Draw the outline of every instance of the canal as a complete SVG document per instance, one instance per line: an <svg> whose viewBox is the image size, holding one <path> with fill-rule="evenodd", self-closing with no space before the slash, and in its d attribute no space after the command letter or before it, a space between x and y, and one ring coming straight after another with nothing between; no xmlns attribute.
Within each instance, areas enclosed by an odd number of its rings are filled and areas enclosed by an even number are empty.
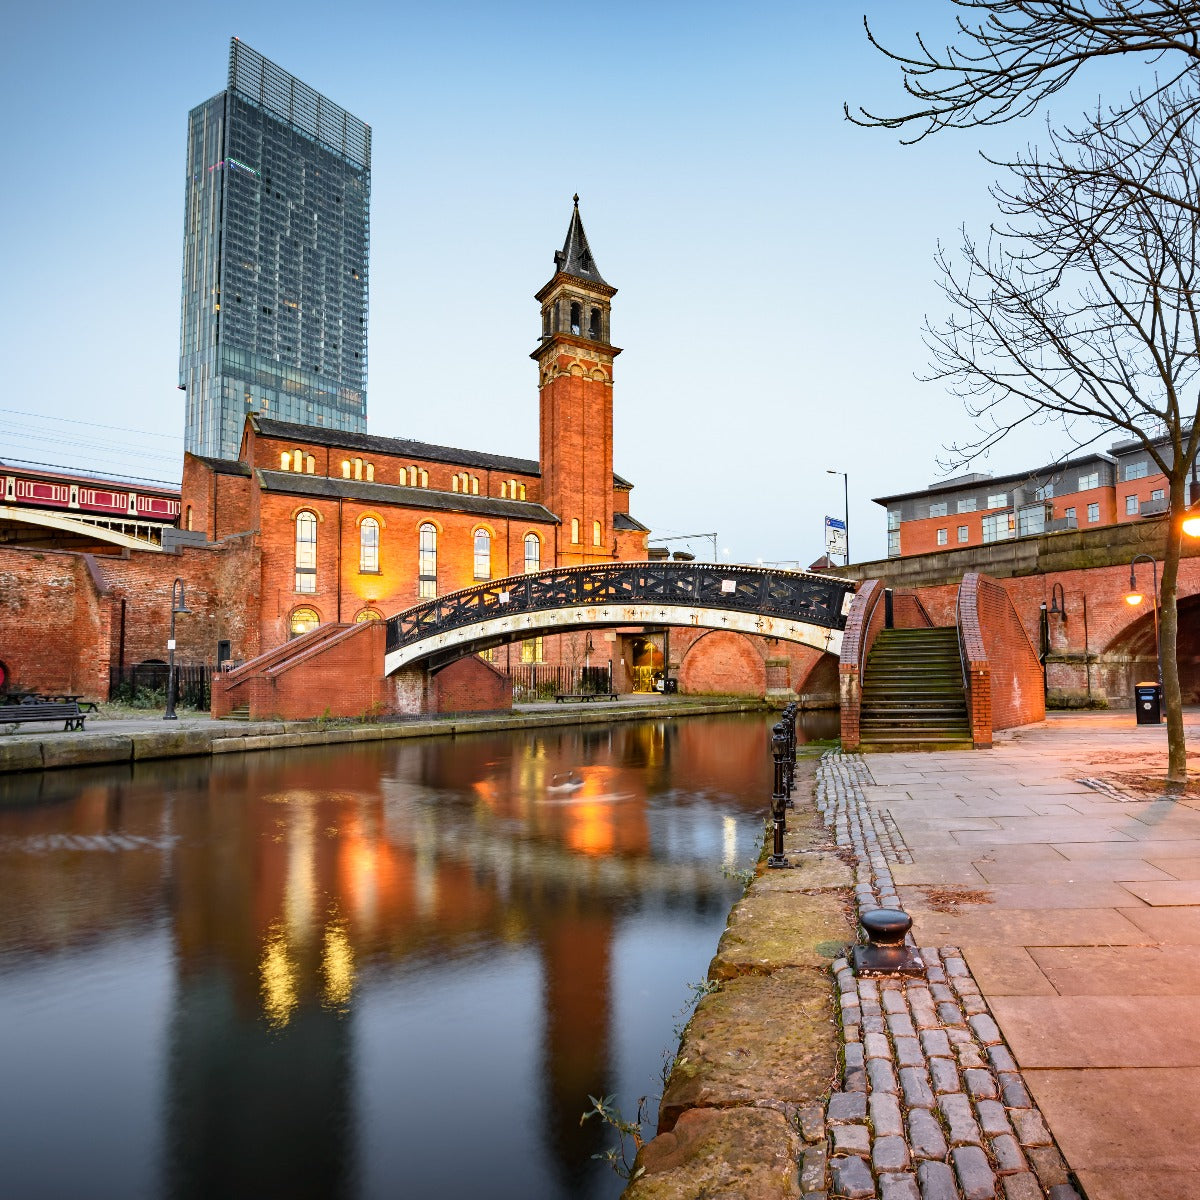
<svg viewBox="0 0 1200 1200"><path fill-rule="evenodd" d="M613 1140L595 1120L579 1125L590 1095L614 1094L627 1115L646 1094L654 1105L692 983L702 980L741 884L729 874L752 866L761 843L771 783L766 715L541 730L223 757L0 778L0 1192L17 1197L440 1198L615 1198L623 1182L593 1156ZM817 714L812 736L836 734L836 718Z"/></svg>

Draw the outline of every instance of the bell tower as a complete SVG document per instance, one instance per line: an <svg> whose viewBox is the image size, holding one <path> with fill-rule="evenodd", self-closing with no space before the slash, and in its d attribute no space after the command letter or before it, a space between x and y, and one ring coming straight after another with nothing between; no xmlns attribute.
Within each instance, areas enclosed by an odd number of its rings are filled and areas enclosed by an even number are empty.
<svg viewBox="0 0 1200 1200"><path fill-rule="evenodd" d="M610 343L610 303L617 290L601 277L586 238L576 196L564 247L554 255L555 273L535 296L541 305L542 328L538 348L530 355L538 363L540 403L540 456L543 504L560 518L557 563L566 566L613 559L617 553L613 523L612 406L613 360L621 351Z"/></svg>

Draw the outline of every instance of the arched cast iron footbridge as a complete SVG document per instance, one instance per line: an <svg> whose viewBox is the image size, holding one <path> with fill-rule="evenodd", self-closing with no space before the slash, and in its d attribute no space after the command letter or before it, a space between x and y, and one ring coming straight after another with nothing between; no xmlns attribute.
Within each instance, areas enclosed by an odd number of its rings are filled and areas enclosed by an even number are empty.
<svg viewBox="0 0 1200 1200"><path fill-rule="evenodd" d="M669 562L622 562L541 571L492 581L426 601L387 619L385 674L417 664L433 672L466 655L506 643L571 630L640 625L666 625L727 630L793 641L838 655L855 583L822 575L743 566Z"/></svg>

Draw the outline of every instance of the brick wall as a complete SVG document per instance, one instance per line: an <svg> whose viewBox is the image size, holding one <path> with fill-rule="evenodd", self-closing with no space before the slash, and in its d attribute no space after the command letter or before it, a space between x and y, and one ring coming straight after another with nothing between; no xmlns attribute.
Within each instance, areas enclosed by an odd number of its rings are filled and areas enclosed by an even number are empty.
<svg viewBox="0 0 1200 1200"><path fill-rule="evenodd" d="M677 671L680 691L690 695L744 695L760 697L765 696L767 684L767 669L763 650L752 645L749 638L728 631L714 630L701 633L682 654ZM675 641L673 637L672 648L674 658Z"/></svg>
<svg viewBox="0 0 1200 1200"><path fill-rule="evenodd" d="M842 745L849 750L857 749L860 743L861 689L860 663L864 663L879 630L884 627L885 609L883 598L884 582L875 578L864 581L855 595L847 619L843 635L839 672L839 695Z"/></svg>
<svg viewBox="0 0 1200 1200"><path fill-rule="evenodd" d="M507 676L474 654L458 660L430 678L427 711L439 713L489 711L512 709L512 684Z"/></svg>

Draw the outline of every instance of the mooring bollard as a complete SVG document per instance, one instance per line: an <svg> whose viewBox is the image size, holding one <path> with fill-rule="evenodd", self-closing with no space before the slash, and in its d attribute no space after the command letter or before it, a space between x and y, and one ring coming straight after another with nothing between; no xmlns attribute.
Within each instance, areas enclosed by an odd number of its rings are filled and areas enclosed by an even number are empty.
<svg viewBox="0 0 1200 1200"><path fill-rule="evenodd" d="M912 925L912 918L902 910L881 908L862 912L860 922L868 937L869 946L856 946L853 953L854 972L859 975L894 975L919 976L924 973L924 964L913 948L905 944L904 939Z"/></svg>
<svg viewBox="0 0 1200 1200"><path fill-rule="evenodd" d="M785 813L786 794L784 789L785 785L787 742L786 730L783 722L778 722L773 727L771 740L774 765L774 783L772 797L773 843L772 852L768 857L767 864L768 868L786 868L790 865L784 853Z"/></svg>

